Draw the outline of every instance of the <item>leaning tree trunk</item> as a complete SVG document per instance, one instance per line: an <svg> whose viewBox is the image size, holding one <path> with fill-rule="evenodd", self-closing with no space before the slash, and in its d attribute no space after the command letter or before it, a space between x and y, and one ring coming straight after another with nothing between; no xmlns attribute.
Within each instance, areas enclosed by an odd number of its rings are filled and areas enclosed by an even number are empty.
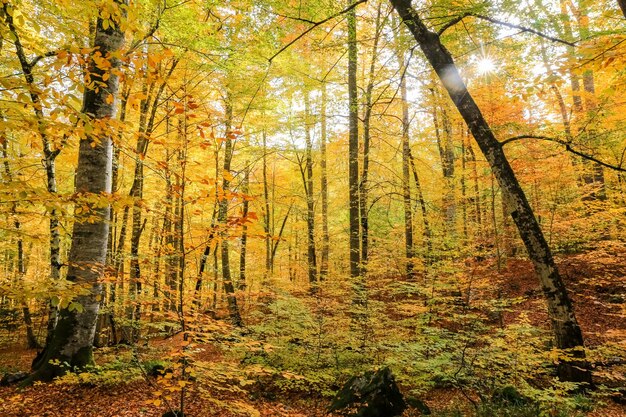
<svg viewBox="0 0 626 417"><path fill-rule="evenodd" d="M537 272L547 302L549 315L558 348L571 350L572 359L560 361L558 368L559 377L563 380L591 384L591 375L585 357L583 336L573 311L572 305L545 238L526 197L500 145L462 79L450 53L442 44L437 34L429 31L411 5L411 0L390 0L412 34L444 85L455 105L464 119L485 156L501 188L508 207Z"/></svg>
<svg viewBox="0 0 626 417"><path fill-rule="evenodd" d="M57 326L30 380L49 380L68 371L67 364L72 369L80 369L93 363L92 349L102 287L100 280L106 260L110 206L94 199L102 199L101 194L110 193L112 162L111 133L107 131L108 120L114 117L118 82L117 69L121 63L117 56L123 43L124 35L119 21L109 18L105 29L105 20L99 17L97 21L94 48L87 73L89 78L97 82L98 89L88 89L85 93L82 113L86 115L98 134L89 135L80 142L75 184L76 194L81 198L89 198L87 213L76 215L72 236L72 242L69 254L67 280L89 288L89 293L77 297L71 305L60 310ZM127 0L114 0L120 10L118 15L122 20L126 17ZM85 204L78 202L77 209Z"/></svg>

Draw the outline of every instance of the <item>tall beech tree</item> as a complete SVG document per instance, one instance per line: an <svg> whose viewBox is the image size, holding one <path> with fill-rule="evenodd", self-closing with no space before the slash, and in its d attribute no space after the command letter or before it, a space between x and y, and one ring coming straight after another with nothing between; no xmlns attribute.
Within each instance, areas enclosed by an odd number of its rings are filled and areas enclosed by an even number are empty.
<svg viewBox="0 0 626 417"><path fill-rule="evenodd" d="M115 0L107 11L108 17L101 15L97 19L93 51L90 56L88 69L85 75L86 83L82 112L93 128L92 132L80 141L78 163L76 171L75 188L78 200L76 205L71 247L69 254L67 280L86 287L87 293L79 296L67 307L60 310L58 322L52 336L34 364L30 380L49 380L66 372L70 368L82 368L93 363L92 349L102 290L100 279L106 259L110 209L107 197L111 190L112 157L111 132L107 122L114 117L119 81L117 69L120 65L119 52L124 42L124 29L127 12L128 0Z"/></svg>
<svg viewBox="0 0 626 417"><path fill-rule="evenodd" d="M43 105L42 89L36 83L35 76L37 64L43 59L45 55L38 55L33 60L29 60L19 32L13 17L14 11L13 5L7 1L0 10L0 14L4 19L14 41L15 53L18 59L30 98L38 132L42 143L44 157L43 162L45 169L47 191L52 195L57 195L57 187L56 160L61 151L61 147L55 147L52 139L47 131L46 122ZM61 228L60 215L55 207L50 210L49 227L50 278L55 282L61 278ZM57 307L50 304L48 311L47 337L49 341L57 322L58 316ZM54 53L47 53L46 57L57 55Z"/></svg>
<svg viewBox="0 0 626 417"><path fill-rule="evenodd" d="M440 79L459 112L465 121L488 162L502 190L503 198L507 200L507 206L533 263L545 297L557 347L568 351L573 358L568 360L564 359L559 362L558 373L561 380L591 384L591 373L585 358L583 335L575 316L572 304L547 242L525 194L510 165L500 144L466 86L459 73L451 54L442 43L437 33L430 31L412 6L410 0L390 0L394 7L413 36Z"/></svg>
<svg viewBox="0 0 626 417"><path fill-rule="evenodd" d="M349 248L350 274L351 278L356 279L360 276L361 271L360 264L360 235L359 230L360 226L359 207L359 163L358 104L357 75L357 35L356 14L354 6L347 13L348 39L348 97L349 115L348 119L349 125L348 139L349 179ZM361 296L357 294L357 299Z"/></svg>

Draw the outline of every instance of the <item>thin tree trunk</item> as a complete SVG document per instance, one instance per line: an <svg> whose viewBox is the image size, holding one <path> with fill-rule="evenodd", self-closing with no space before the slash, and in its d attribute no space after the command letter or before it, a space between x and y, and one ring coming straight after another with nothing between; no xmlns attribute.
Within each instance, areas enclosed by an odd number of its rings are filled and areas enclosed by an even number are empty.
<svg viewBox="0 0 626 417"><path fill-rule="evenodd" d="M24 285L24 279L26 272L24 257L23 241L20 230L21 224L17 216L17 203L11 203L10 217L12 217L16 235L17 262L18 284L22 288ZM24 322L26 328L27 344L29 349L41 349L34 332L30 309L26 300L22 300L22 310ZM4 183L10 184L13 180L12 172L9 164L8 147L8 143L7 138L0 138L2 143L2 156L4 168Z"/></svg>
<svg viewBox="0 0 626 417"><path fill-rule="evenodd" d="M479 230L479 237L482 233L482 223L483 225L482 207L480 191L478 172L477 159L473 147L468 138L468 142L466 150L469 155L469 158L472 163L472 174L474 181L473 187L474 195L471 199L474 205L475 216L475 220Z"/></svg>
<svg viewBox="0 0 626 417"><path fill-rule="evenodd" d="M228 214L230 185L230 176L231 164L233 153L233 141L235 138L232 128L233 113L231 99L229 95L225 104L226 110L225 133L225 151L223 167L222 186L222 195L219 203L218 220L221 228L220 232L221 244L221 256L223 283L227 298L228 307L231 320L237 326L243 325L236 298L231 273L229 253L228 226L227 218Z"/></svg>
<svg viewBox="0 0 626 417"><path fill-rule="evenodd" d="M247 219L249 212L249 175L250 173L249 162L246 162L246 166L244 170L244 175L242 183L242 192L244 195L242 205L242 216L243 220L242 227L241 246L239 264L239 276L238 289L243 292L247 288L246 266L247 246L248 232Z"/></svg>
<svg viewBox="0 0 626 417"><path fill-rule="evenodd" d="M270 209L269 188L267 174L267 155L268 151L267 144L267 135L265 129L262 134L263 146L262 169L264 201L264 221L265 243L265 270L263 278L263 285L265 282L269 274L273 270L271 260L271 218Z"/></svg>
<svg viewBox="0 0 626 417"><path fill-rule="evenodd" d="M422 217L423 229L423 238L427 249L427 253L425 257L426 265L430 265L432 261L432 232L428 218L426 204L420 180L419 178L415 161L409 147L409 160L416 188L418 201L420 208Z"/></svg>
<svg viewBox="0 0 626 417"><path fill-rule="evenodd" d="M580 124L587 126L587 120L592 119L597 109L595 101L595 88L593 70L585 69L582 78L585 95L584 106L580 93L580 81L573 69L579 65L580 59L574 47L568 47L569 69L574 105L574 113L577 117ZM581 178L586 190L583 199L588 201L605 200L606 194L604 180L604 172L602 167L583 158L582 163L583 170ZM576 17L578 25L578 31L581 38L585 39L589 36L588 21L587 13L583 10L573 8L575 3L562 0L560 2L564 33L567 40L574 41L574 37L569 13L567 9L569 5ZM581 128L579 134L584 134L586 145L593 139L594 129L585 127L583 131Z"/></svg>
<svg viewBox="0 0 626 417"><path fill-rule="evenodd" d="M307 258L308 276L309 284L313 293L317 288L317 264L315 240L315 216L314 205L313 174L312 142L309 123L310 113L310 104L308 95L305 91L305 115L304 119L305 129L305 168L303 171L303 180L305 191L307 207Z"/></svg>
<svg viewBox="0 0 626 417"><path fill-rule="evenodd" d="M441 42L437 34L428 30L411 4L410 0L390 0L412 34L441 80L452 100L466 122L491 167L492 171L499 183L503 196L508 201L507 205L537 272L547 302L549 314L558 349L570 350L573 360L560 360L558 368L559 377L563 380L591 384L591 375L585 357L583 336L576 319L570 299L544 236L525 195L505 155L501 145L497 140L462 79L451 55Z"/></svg>
<svg viewBox="0 0 626 417"><path fill-rule="evenodd" d="M357 40L356 17L355 9L353 8L347 12L348 50L348 89L349 123L348 155L349 161L349 245L350 277L356 281L355 303L363 304L363 283L360 277L360 241L359 230L360 226L359 215L359 166L358 107L357 84Z"/></svg>
<svg viewBox="0 0 626 417"><path fill-rule="evenodd" d="M326 83L322 82L320 118L320 159L321 171L320 176L322 223L322 241L321 254L320 277L320 281L324 281L328 275L329 265L329 252L330 244L328 224L328 189L327 166L327 117L326 113L327 99Z"/></svg>
<svg viewBox="0 0 626 417"><path fill-rule="evenodd" d="M292 208L293 207L293 203L291 203L283 220L277 237L272 248L271 255L271 263L273 266L275 262L275 258L279 244L282 239L282 236L287 222ZM291 251L291 245L290 247L289 245L290 249Z"/></svg>
<svg viewBox="0 0 626 417"><path fill-rule="evenodd" d="M8 1L3 4L5 21L12 35L15 48L29 92L38 129L42 141L44 157L43 161L46 173L46 179L47 191L54 196L57 192L56 173L56 157L60 154L61 148L54 149L46 131L46 122L39 88L35 84L35 80L33 72L34 66L29 62L13 19L13 13L9 13L8 9L11 5ZM49 227L50 277L53 281L59 280L61 276L61 239L59 213L53 206L50 211ZM46 345L50 340L58 320L58 308L49 303Z"/></svg>
<svg viewBox="0 0 626 417"><path fill-rule="evenodd" d="M409 63L401 59L400 64L404 71L400 81L402 108L402 179L404 219L406 269L406 278L411 281L415 279L415 265L414 263L415 253L413 238L412 201L410 183L410 156L411 152L409 138L409 108L407 98L406 75L406 66Z"/></svg>
<svg viewBox="0 0 626 417"><path fill-rule="evenodd" d="M369 255L369 224L368 195L369 163L371 143L371 117L373 104L372 101L375 73L375 66L378 55L378 45L382 29L381 20L381 11L382 3L378 4L376 19L371 58L367 86L365 90L365 99L363 121L363 163L361 176L359 184L359 195L361 231L361 275L366 276Z"/></svg>
<svg viewBox="0 0 626 417"><path fill-rule="evenodd" d="M178 262L176 266L177 276L178 302L177 310L182 332L186 332L186 326L184 305L185 275L185 260L186 262L184 235L185 204L186 178L186 172L188 148L187 107L185 102L185 111L180 119L181 125L179 131L179 137L182 143L179 145L178 156L178 160L180 168L180 173L178 177L180 180L177 196L178 215L176 218L176 227L175 227L177 242L175 249L178 252L176 258Z"/></svg>

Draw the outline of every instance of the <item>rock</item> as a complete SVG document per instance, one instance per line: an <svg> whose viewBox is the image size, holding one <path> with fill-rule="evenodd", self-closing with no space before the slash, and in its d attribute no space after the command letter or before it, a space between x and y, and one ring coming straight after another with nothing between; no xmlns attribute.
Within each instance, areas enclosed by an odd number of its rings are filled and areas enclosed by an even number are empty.
<svg viewBox="0 0 626 417"><path fill-rule="evenodd" d="M431 415L431 411L429 407L427 406L425 402L415 397L407 397L406 401L407 405L417 410L422 414L420 415Z"/></svg>
<svg viewBox="0 0 626 417"><path fill-rule="evenodd" d="M354 417L387 417L400 416L407 406L399 390L392 372L388 367L375 371L366 372L363 376L354 376L345 384L335 397L329 408L329 412L336 411L345 416Z"/></svg>
<svg viewBox="0 0 626 417"><path fill-rule="evenodd" d="M28 373L22 372L18 372L14 373L8 373L3 376L0 380L0 386L6 386L14 384L22 381L26 379L29 375Z"/></svg>

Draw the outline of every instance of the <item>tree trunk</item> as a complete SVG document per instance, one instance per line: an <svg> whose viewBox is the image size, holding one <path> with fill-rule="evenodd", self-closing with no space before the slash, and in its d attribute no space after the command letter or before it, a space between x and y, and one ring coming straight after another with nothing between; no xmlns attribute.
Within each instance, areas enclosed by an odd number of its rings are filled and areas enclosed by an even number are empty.
<svg viewBox="0 0 626 417"><path fill-rule="evenodd" d="M618 0L618 3L624 17L626 18L626 0Z"/></svg>
<svg viewBox="0 0 626 417"><path fill-rule="evenodd" d="M574 104L574 113L577 117L579 125L584 126L578 133L583 135L584 144L588 146L593 139L594 131L592 124L597 108L595 100L595 87L593 71L585 68L582 78L585 95L584 106L580 93L580 81L573 69L580 65L580 58L574 47L569 47L568 52L570 68L569 70ZM589 201L606 200L606 194L603 167L597 164L582 158L582 184L585 188L583 200ZM589 34L587 13L583 10L575 9L574 3L561 0L560 4L565 36L568 41L575 41L568 9L568 4L577 19L579 36L583 39L587 39Z"/></svg>
<svg viewBox="0 0 626 417"><path fill-rule="evenodd" d="M70 368L81 369L93 363L92 349L102 287L100 280L106 260L108 230L109 206L89 202L89 221L85 221L84 215L77 215L74 225L68 263L68 280L89 287L89 293L77 297L74 302L60 311L58 323L35 372L29 380L48 380L67 371L66 362ZM98 60L90 59L88 73L90 78L98 81L99 89L86 89L82 113L88 116L96 131L103 130L97 137L89 135L80 142L78 162L75 185L77 194L94 198L103 193L110 193L112 161L111 136L106 130L107 120L115 116L115 98L118 88L118 77L116 71L121 62L115 57L123 44L124 34L119 21L107 18L107 29L103 25L104 20L99 17L97 21L93 55L99 56ZM126 18L127 0L115 0L121 20ZM110 68L102 69L96 62L103 59L108 60ZM82 207L80 203L75 208Z"/></svg>
<svg viewBox="0 0 626 417"><path fill-rule="evenodd" d="M563 380L591 384L591 375L586 360L582 333L574 314L573 307L544 236L524 193L505 155L501 145L497 140L463 81L448 50L444 47L437 34L429 31L411 5L410 0L390 0L394 7L415 38L426 57L438 75L452 100L467 124L488 162L500 186L508 207L537 272L547 302L549 315L558 348L571 350L572 360L560 360L558 368L559 377Z"/></svg>
<svg viewBox="0 0 626 417"><path fill-rule="evenodd" d="M239 273L238 289L241 291L245 290L247 286L246 269L247 244L248 234L247 218L249 211L249 177L250 171L249 162L247 162L244 171L244 177L242 183L242 193L244 194L242 206L242 215L243 221L242 225L241 248L240 252Z"/></svg>
<svg viewBox="0 0 626 417"><path fill-rule="evenodd" d="M24 277L26 273L24 258L24 253L23 242L20 230L21 224L17 216L17 205L15 202L11 204L10 215L13 219L16 236L17 262L18 284L22 288L24 284ZM26 300L22 300L22 308L24 323L26 327L27 344L29 349L41 349L34 332L30 309ZM9 164L8 147L8 139L4 137L0 139L2 143L1 155L3 160L5 177L3 182L9 184L13 181L11 168Z"/></svg>
<svg viewBox="0 0 626 417"><path fill-rule="evenodd" d="M313 175L312 142L309 123L310 113L310 104L308 95L305 91L305 115L304 119L305 129L305 168L303 172L303 179L306 197L307 209L307 254L308 276L309 283L313 292L317 289L317 264L315 240L315 219L314 202L313 179Z"/></svg>
<svg viewBox="0 0 626 417"><path fill-rule="evenodd" d="M228 215L230 184L230 176L231 164L233 153L233 141L236 137L232 131L232 123L233 115L232 104L229 97L225 104L226 109L225 144L225 151L223 167L222 184L222 194L220 198L218 214L218 221L220 225L221 251L222 272L224 289L226 293L229 312L232 322L237 326L243 325L238 306L231 274L229 251Z"/></svg>
<svg viewBox="0 0 626 417"><path fill-rule="evenodd" d="M351 278L357 281L355 300L358 304L363 302L363 286L360 278L360 238L359 230L360 226L359 211L359 170L358 166L359 150L358 123L357 69L357 40L356 17L355 9L353 8L347 12L348 50L348 89L349 123L348 155L349 161L349 251L350 273Z"/></svg>
<svg viewBox="0 0 626 417"><path fill-rule="evenodd" d="M321 169L320 178L322 222L322 242L321 253L320 276L320 281L325 280L328 274L329 262L329 249L330 245L328 225L328 189L327 166L327 118L326 114L327 98L326 84L322 83L320 118L320 163Z"/></svg>
<svg viewBox="0 0 626 417"><path fill-rule="evenodd" d="M267 174L267 135L265 129L262 134L263 146L263 156L262 160L263 164L262 169L264 200L264 221L265 243L265 264L264 281L266 281L269 274L272 269L271 258L271 216L270 211L269 188Z"/></svg>
<svg viewBox="0 0 626 417"><path fill-rule="evenodd" d="M416 188L418 203L419 203L422 217L423 231L423 238L427 252L424 258L426 266L430 265L433 257L432 238L432 232L428 218L426 204L416 166L415 162L409 147L409 152L408 156Z"/></svg>
<svg viewBox="0 0 626 417"><path fill-rule="evenodd" d="M375 75L375 66L378 55L378 45L382 28L381 21L381 11L382 3L379 3L377 11L368 79L368 83L365 92L365 97L363 121L363 161L362 172L359 184L359 197L360 211L361 233L361 274L365 277L369 256L369 221L368 196L369 162L371 142L371 117L373 104L372 97Z"/></svg>
<svg viewBox="0 0 626 417"><path fill-rule="evenodd" d="M409 108L407 98L406 75L406 66L408 63L401 58L400 63L403 73L400 82L402 109L402 184L403 195L405 244L406 268L406 278L411 281L415 279L415 267L414 262L415 252L413 239L412 201L410 183L410 156L411 152L409 138Z"/></svg>
<svg viewBox="0 0 626 417"><path fill-rule="evenodd" d="M37 128L42 141L44 157L43 162L45 168L47 191L54 196L57 192L56 173L56 158L60 152L60 148L54 149L46 131L46 124L42 100L40 96L39 89L35 84L35 80L33 72L34 65L29 62L13 19L13 14L8 12L9 2L3 4L5 21L13 37L16 53L26 82L33 107L33 111L37 124ZM55 282L61 278L61 239L59 213L53 206L50 211L49 229L50 235L49 241L50 259L50 278ZM58 311L56 306L49 304L46 344L49 342L58 320Z"/></svg>

